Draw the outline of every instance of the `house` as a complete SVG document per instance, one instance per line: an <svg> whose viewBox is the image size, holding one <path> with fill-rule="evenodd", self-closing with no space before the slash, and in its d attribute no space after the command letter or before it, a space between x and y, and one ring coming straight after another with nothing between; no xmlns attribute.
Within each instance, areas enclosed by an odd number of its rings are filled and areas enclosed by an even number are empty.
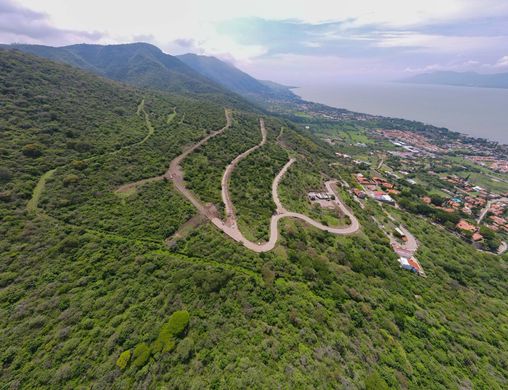
<svg viewBox="0 0 508 390"><path fill-rule="evenodd" d="M313 201L318 200L330 200L334 199L334 196L331 194L324 192L309 192L308 195L309 200Z"/></svg>
<svg viewBox="0 0 508 390"><path fill-rule="evenodd" d="M422 199L423 202L428 205L431 204L432 200L429 196L424 196Z"/></svg>
<svg viewBox="0 0 508 390"><path fill-rule="evenodd" d="M492 221L496 224L501 226L505 224L506 222L507 221L503 218L493 215L494 216L490 216L490 220Z"/></svg>
<svg viewBox="0 0 508 390"><path fill-rule="evenodd" d="M465 231L473 233L477 230L475 226L463 219L462 219L456 224L457 228L463 231Z"/></svg>
<svg viewBox="0 0 508 390"><path fill-rule="evenodd" d="M484 238L483 237L480 233L477 232L472 235L472 240L476 242L480 241Z"/></svg>
<svg viewBox="0 0 508 390"><path fill-rule="evenodd" d="M356 177L357 182L363 185L368 185L372 184L370 180L363 176L363 174L357 174Z"/></svg>
<svg viewBox="0 0 508 390"><path fill-rule="evenodd" d="M360 199L364 199L366 196L365 192L364 192L360 190L355 188L354 190L353 188L353 193Z"/></svg>
<svg viewBox="0 0 508 390"><path fill-rule="evenodd" d="M464 206L462 209L463 212L468 215L472 215L472 211L470 207L468 206Z"/></svg>
<svg viewBox="0 0 508 390"><path fill-rule="evenodd" d="M381 191L376 191L378 192L374 192L374 199L378 201L390 204L395 204L395 200L389 195Z"/></svg>
<svg viewBox="0 0 508 390"><path fill-rule="evenodd" d="M411 266L415 271L419 273L421 272L421 268L419 263L413 258L409 258L408 261L409 265L411 265Z"/></svg>
<svg viewBox="0 0 508 390"><path fill-rule="evenodd" d="M402 268L416 273L420 273L421 272L421 268L419 264L415 259L411 258L402 257L398 260Z"/></svg>

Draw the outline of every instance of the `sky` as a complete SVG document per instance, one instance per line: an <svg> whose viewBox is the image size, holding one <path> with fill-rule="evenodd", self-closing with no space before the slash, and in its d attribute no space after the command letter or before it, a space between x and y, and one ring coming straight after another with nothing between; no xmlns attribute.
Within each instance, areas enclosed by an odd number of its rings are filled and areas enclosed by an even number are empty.
<svg viewBox="0 0 508 390"><path fill-rule="evenodd" d="M78 43L112 44L142 41L155 44L168 54L193 53L216 56L231 63L259 79L267 79L291 85L315 84L346 80L390 80L403 78L415 74L438 70L475 71L483 73L508 72L508 0L258 0L254 1L234 0L146 0L140 1L112 0L0 0L0 43L32 43L59 46Z"/></svg>

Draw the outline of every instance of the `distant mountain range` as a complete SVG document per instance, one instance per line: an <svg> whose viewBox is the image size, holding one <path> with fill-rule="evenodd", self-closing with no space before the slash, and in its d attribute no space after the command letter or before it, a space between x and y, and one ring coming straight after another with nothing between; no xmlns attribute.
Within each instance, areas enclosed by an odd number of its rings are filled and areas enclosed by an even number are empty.
<svg viewBox="0 0 508 390"><path fill-rule="evenodd" d="M486 74L482 74L474 72L437 71L436 72L421 74L401 80L399 82L425 84L433 84L459 86L493 88L508 88L508 73Z"/></svg>
<svg viewBox="0 0 508 390"><path fill-rule="evenodd" d="M140 87L144 87L176 93L206 93L227 95L233 93L252 100L269 99L290 100L299 98L291 92L290 88L271 82L259 81L230 64L213 57L190 54L174 56L165 53L155 46L147 43L133 43L114 45L99 45L81 44L59 47L19 44L3 45L3 47L12 48L84 69L104 77Z"/></svg>

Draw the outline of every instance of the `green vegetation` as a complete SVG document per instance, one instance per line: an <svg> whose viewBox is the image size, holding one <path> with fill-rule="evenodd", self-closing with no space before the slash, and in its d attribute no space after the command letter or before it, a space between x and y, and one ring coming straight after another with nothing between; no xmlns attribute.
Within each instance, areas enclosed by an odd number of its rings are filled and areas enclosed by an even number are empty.
<svg viewBox="0 0 508 390"><path fill-rule="evenodd" d="M133 366L137 368L140 368L144 366L148 361L151 353L149 347L144 343L140 343L138 344L137 344L133 351Z"/></svg>
<svg viewBox="0 0 508 390"><path fill-rule="evenodd" d="M253 115L235 111L233 115L233 125L222 134L211 139L204 145L196 150L183 162L182 167L185 173L185 178L188 188L198 195L203 202L215 204L219 209L223 208L221 194L221 180L226 167L237 155L262 141L259 127L258 118ZM221 127L218 127L211 130L217 130Z"/></svg>
<svg viewBox="0 0 508 390"><path fill-rule="evenodd" d="M268 142L239 163L232 175L230 185L231 196L239 222L240 229L249 238L255 240L268 240L268 234L271 217L275 210L275 205L272 199L272 182L281 169L288 160L288 153L273 141L277 131L268 127L269 133Z"/></svg>
<svg viewBox="0 0 508 390"><path fill-rule="evenodd" d="M131 353L128 349L127 351L122 352L116 362L116 365L122 370L124 370L129 362L129 361L131 357Z"/></svg>
<svg viewBox="0 0 508 390"><path fill-rule="evenodd" d="M189 322L189 313L186 311L177 311L172 314L167 323L167 332L174 336L181 336L187 327Z"/></svg>
<svg viewBox="0 0 508 390"><path fill-rule="evenodd" d="M342 189L341 196L357 217L363 229L353 236L335 236L290 219L281 220L281 239L274 251L257 254L232 241L210 223L202 223L168 249L163 241L196 212L164 179L148 183L122 198L114 194L122 184L163 174L172 158L210 131L224 127L224 100L160 94L136 90L60 65L15 52L0 50L0 88L4 100L0 108L0 126L4 139L0 148L0 342L4 347L0 353L1 388L361 388L507 388L508 373L506 254L498 257L478 251L454 235L407 210L390 208L390 212L416 236L420 244L417 254L428 278L401 270L389 242L372 218L385 219L383 207L367 199L364 209ZM353 168L337 163L334 148L288 122L266 116L270 142L240 163L231 181L238 214L253 236L262 237L264 220L273 209L264 191L289 155L299 157L280 187L286 207L314 215L305 197L309 188L319 189L329 177L352 183ZM234 126L183 161L187 183L203 200L220 204L220 181L224 168L237 154L260 142L258 113L234 106ZM22 149L29 144L41 145L39 157L26 156ZM275 141L282 124L286 127L279 146ZM149 122L154 132L142 143L149 131ZM405 192L410 203L417 200Z"/></svg>

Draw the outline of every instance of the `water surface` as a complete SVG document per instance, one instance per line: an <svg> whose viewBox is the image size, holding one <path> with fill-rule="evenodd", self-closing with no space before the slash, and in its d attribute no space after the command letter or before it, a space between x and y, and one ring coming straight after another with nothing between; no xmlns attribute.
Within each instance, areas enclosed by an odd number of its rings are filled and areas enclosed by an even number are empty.
<svg viewBox="0 0 508 390"><path fill-rule="evenodd" d="M476 137L480 137L508 144L508 89L477 88L393 83L358 83L352 84L343 83L339 84L303 86L293 91L304 99L354 111L372 114L415 120L456 131Z"/></svg>

